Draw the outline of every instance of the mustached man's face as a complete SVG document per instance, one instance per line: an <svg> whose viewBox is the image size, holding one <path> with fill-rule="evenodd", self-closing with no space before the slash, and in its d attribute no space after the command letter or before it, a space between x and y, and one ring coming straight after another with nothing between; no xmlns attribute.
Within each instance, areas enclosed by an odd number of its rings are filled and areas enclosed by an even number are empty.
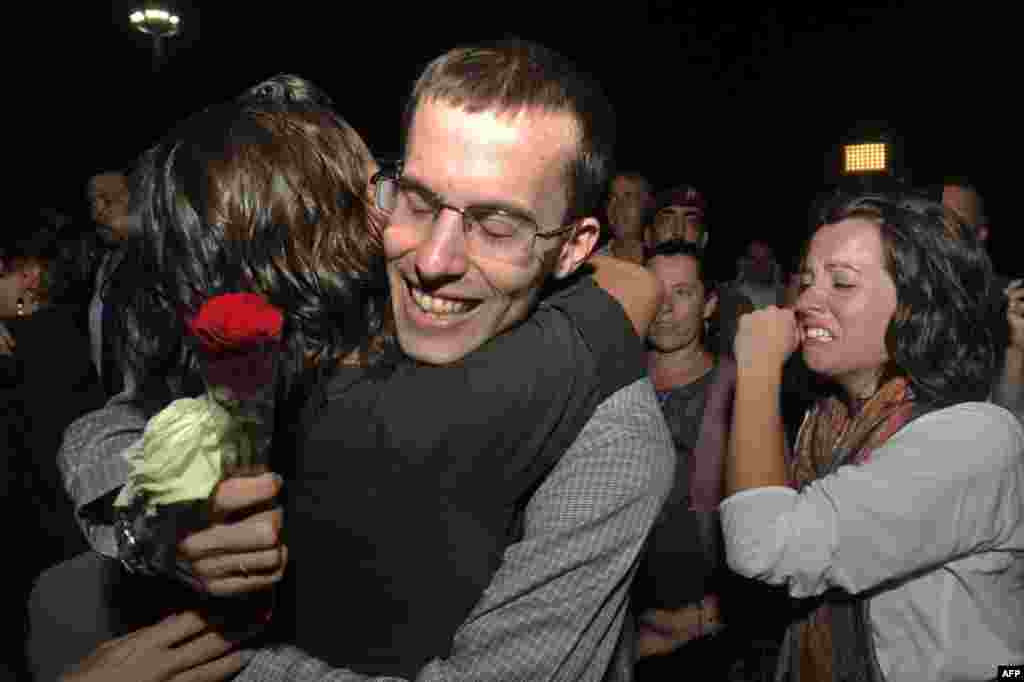
<svg viewBox="0 0 1024 682"><path fill-rule="evenodd" d="M88 191L92 218L97 224L105 240L114 242L126 239L129 235L129 227L127 219L130 195L127 179L124 175L117 173L105 173L93 177L90 181Z"/></svg>

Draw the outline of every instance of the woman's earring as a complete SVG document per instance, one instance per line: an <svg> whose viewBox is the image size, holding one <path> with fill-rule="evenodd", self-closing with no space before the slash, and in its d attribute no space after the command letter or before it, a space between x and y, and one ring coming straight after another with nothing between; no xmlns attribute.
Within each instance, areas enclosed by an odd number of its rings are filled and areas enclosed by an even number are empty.
<svg viewBox="0 0 1024 682"><path fill-rule="evenodd" d="M24 299L19 297L16 302L17 308L16 313L18 317L24 316L24 310L25 306Z"/></svg>

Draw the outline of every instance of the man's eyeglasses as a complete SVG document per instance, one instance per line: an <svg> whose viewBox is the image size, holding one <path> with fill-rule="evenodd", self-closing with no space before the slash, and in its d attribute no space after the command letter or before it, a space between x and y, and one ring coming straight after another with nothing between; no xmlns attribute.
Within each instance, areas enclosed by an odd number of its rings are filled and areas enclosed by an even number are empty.
<svg viewBox="0 0 1024 682"><path fill-rule="evenodd" d="M400 170L391 169L376 173L372 179L375 189L375 201L377 208L391 215L393 222L417 228L425 233L431 229L443 210L448 209L460 215L468 249L476 255L523 266L529 262L535 238L550 238L563 234L576 227L576 222L544 232L531 217L488 206L471 206L461 209L445 203L437 196L428 190L401 178Z"/></svg>

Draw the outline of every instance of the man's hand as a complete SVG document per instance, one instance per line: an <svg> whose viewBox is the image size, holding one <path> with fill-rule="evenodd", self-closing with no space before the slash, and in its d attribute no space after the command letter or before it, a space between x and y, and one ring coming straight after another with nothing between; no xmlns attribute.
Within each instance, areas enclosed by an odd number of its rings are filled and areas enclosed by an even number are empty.
<svg viewBox="0 0 1024 682"><path fill-rule="evenodd" d="M1004 291L1007 297L1007 319L1010 332L1010 338L1009 345L1024 352L1024 279L1018 279L1011 282Z"/></svg>
<svg viewBox="0 0 1024 682"><path fill-rule="evenodd" d="M773 306L768 307L741 316L734 344L737 366L748 368L757 366L769 369L781 369L791 354L797 350L802 342L802 333L792 310Z"/></svg>
<svg viewBox="0 0 1024 682"><path fill-rule="evenodd" d="M185 537L178 545L179 559L189 563L193 572L210 594L220 596L237 595L266 589L282 579L287 561L287 548L281 541L283 514L276 501L281 485L281 478L269 473L258 476L229 478L218 485L211 500L213 522L211 526Z"/></svg>
<svg viewBox="0 0 1024 682"><path fill-rule="evenodd" d="M228 679L243 667L244 661L240 652L234 650L238 643L256 632L251 632L239 635L228 635L215 629L205 617L195 612L186 612L170 616L156 624L139 630L120 638L104 642L89 655L61 676L61 682L210 682Z"/></svg>
<svg viewBox="0 0 1024 682"><path fill-rule="evenodd" d="M637 644L637 659L668 654L694 639L715 633L723 628L717 597L713 595L707 595L702 602L671 610L649 609L639 616L639 632Z"/></svg>

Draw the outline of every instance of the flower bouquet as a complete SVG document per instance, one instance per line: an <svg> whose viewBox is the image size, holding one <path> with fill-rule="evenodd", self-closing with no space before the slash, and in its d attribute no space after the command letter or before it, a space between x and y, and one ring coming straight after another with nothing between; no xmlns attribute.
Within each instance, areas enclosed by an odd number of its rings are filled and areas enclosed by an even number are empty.
<svg viewBox="0 0 1024 682"><path fill-rule="evenodd" d="M130 476L114 504L117 512L116 531L121 561L133 572L174 575L194 585L195 577L175 560L177 544L184 535L209 525L207 500L220 481L231 476L257 475L268 470L267 454L273 430L275 386L284 315L260 295L233 292L208 299L186 323L207 391L198 398L179 398L148 420L140 447L129 449L125 455L131 466Z"/></svg>

